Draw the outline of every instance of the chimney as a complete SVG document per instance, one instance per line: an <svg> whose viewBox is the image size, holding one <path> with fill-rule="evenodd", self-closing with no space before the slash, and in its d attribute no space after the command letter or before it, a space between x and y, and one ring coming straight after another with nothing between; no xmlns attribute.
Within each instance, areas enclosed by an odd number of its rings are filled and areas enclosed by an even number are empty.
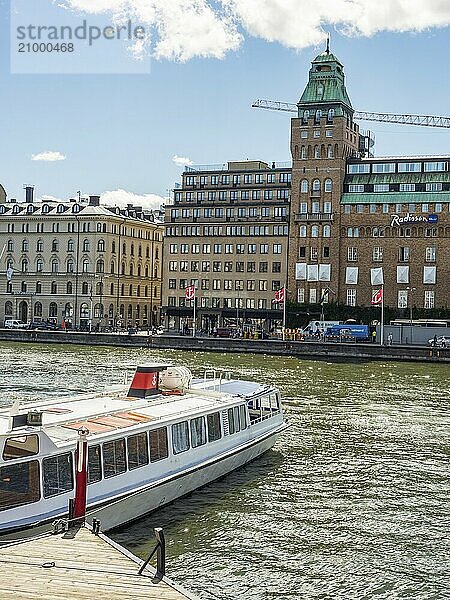
<svg viewBox="0 0 450 600"><path fill-rule="evenodd" d="M89 198L89 206L99 206L100 204L100 196L94 196L90 195Z"/></svg>
<svg viewBox="0 0 450 600"><path fill-rule="evenodd" d="M34 199L34 186L28 185L26 185L25 188L25 192L26 198L25 196L26 202L27 204L33 203Z"/></svg>

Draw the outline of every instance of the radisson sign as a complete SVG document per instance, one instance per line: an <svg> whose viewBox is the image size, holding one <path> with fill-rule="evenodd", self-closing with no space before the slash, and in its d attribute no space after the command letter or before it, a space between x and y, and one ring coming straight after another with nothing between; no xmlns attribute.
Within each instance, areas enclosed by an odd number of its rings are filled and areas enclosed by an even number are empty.
<svg viewBox="0 0 450 600"><path fill-rule="evenodd" d="M392 215L390 226L401 226L406 224L427 223L433 224L438 222L438 215L434 214L431 214L427 216L419 215L413 215L407 212L406 216L402 217L398 215Z"/></svg>

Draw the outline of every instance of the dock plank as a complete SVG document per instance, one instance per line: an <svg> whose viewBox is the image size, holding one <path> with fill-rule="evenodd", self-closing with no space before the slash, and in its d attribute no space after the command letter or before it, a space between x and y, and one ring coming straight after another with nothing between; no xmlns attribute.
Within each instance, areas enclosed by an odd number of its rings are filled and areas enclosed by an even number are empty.
<svg viewBox="0 0 450 600"><path fill-rule="evenodd" d="M51 535L3 547L0 558L1 600L143 600L199 600L194 596L166 578L156 584L151 583L155 570L151 568L142 575L138 575L139 560L103 535L95 535L86 527L82 527L75 533ZM45 563L56 563L51 568L44 568Z"/></svg>

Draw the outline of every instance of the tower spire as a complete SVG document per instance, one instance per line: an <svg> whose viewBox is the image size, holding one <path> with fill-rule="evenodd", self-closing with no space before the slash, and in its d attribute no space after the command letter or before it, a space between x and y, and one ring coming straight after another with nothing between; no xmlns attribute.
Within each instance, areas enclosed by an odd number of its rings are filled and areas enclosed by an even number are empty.
<svg viewBox="0 0 450 600"><path fill-rule="evenodd" d="M327 37L326 54L329 54L330 52L330 35L328 32Z"/></svg>

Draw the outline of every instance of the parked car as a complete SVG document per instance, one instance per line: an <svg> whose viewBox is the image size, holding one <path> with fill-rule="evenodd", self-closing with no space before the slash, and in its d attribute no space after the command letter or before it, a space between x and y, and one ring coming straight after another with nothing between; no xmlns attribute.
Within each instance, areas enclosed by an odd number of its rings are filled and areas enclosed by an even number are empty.
<svg viewBox="0 0 450 600"><path fill-rule="evenodd" d="M32 321L28 326L29 329L42 330L54 330L58 329L56 324L52 322L38 321Z"/></svg>
<svg viewBox="0 0 450 600"><path fill-rule="evenodd" d="M435 338L428 340L428 345L431 346L441 347L445 348L449 347L450 349L450 336L442 335L443 336L438 336L435 340Z"/></svg>
<svg viewBox="0 0 450 600"><path fill-rule="evenodd" d="M7 321L6 319L4 324L5 328L16 329L26 329L28 326L28 324L16 319L8 319Z"/></svg>

